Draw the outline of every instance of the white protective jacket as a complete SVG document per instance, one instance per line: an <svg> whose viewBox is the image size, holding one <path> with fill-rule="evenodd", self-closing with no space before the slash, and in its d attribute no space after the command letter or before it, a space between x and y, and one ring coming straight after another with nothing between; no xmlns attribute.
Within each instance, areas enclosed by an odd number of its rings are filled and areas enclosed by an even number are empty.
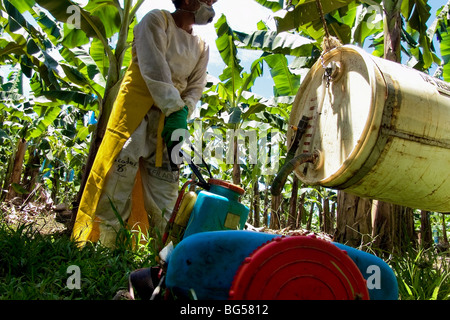
<svg viewBox="0 0 450 320"><path fill-rule="evenodd" d="M156 9L147 13L134 29L133 56L134 62L138 63L141 73L156 104L166 116L181 109L187 104L190 116L193 112L196 104L199 100L206 84L206 70L209 57L209 47L197 35L188 33L176 25L169 11Z"/></svg>

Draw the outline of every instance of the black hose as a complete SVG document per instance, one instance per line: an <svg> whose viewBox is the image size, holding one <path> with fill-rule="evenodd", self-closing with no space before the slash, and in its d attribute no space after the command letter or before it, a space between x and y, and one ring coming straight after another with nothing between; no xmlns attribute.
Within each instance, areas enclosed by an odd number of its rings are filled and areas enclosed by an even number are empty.
<svg viewBox="0 0 450 320"><path fill-rule="evenodd" d="M277 196L281 194L281 190L282 190L290 173L292 173L296 168L302 164L307 162L314 163L317 158L317 154L308 153L304 153L295 157L285 164L279 171L272 184L271 189L271 193L273 196Z"/></svg>

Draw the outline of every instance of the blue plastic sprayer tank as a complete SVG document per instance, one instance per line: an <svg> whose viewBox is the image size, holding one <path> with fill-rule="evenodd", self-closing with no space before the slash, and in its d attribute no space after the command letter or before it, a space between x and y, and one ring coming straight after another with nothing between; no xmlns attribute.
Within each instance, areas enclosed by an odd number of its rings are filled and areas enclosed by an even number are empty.
<svg viewBox="0 0 450 320"><path fill-rule="evenodd" d="M239 269L249 260L252 255L259 252L274 240L283 238L287 239L293 237L283 237L279 235L249 231L229 231L204 232L195 234L180 242L171 254L166 277L166 285L176 293L187 296L193 290L199 300L218 300L229 299L230 289ZM321 240L320 246L310 248L311 255L292 255L289 260L284 259L283 250L273 252L272 259L273 274L285 273L291 278L284 283L294 282L295 278L310 280L313 276L323 280L338 278L343 283L347 283L349 279L341 268L330 268L328 260L316 260L313 255L319 252L329 258L333 257L327 255L328 251L325 245L338 247L352 260L367 283L368 292L371 300L396 300L398 296L398 284L393 270L381 259L371 254L338 243ZM321 273L309 274L308 263L315 265L315 269L324 271L323 278ZM257 277L258 270L262 270L271 263L267 260L259 265L252 276ZM274 282L274 277L266 277L267 283L266 289L270 288L269 281ZM314 292L305 294L317 297ZM331 291L338 290L331 285ZM298 299L295 295L288 299ZM284 252L290 251L284 248Z"/></svg>
<svg viewBox="0 0 450 320"><path fill-rule="evenodd" d="M242 230L248 217L249 210L246 206L239 202L239 198L245 191L240 187L222 180L214 179L209 179L210 189L199 192L197 199L184 234L184 238L196 233L208 231L225 230Z"/></svg>

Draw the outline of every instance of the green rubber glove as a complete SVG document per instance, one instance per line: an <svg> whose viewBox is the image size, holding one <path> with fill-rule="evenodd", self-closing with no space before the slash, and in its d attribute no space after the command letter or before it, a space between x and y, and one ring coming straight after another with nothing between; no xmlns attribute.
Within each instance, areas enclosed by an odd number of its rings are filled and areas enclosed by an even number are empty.
<svg viewBox="0 0 450 320"><path fill-rule="evenodd" d="M165 142L168 149L172 149L175 144L179 143L179 141L172 141L171 138L173 132L177 129L187 129L187 125L188 107L184 105L184 108L169 115L165 120L165 124L161 135Z"/></svg>
<svg viewBox="0 0 450 320"><path fill-rule="evenodd" d="M179 165L173 162L178 160L173 161L172 156L172 151L175 145L183 141L184 136L180 137L178 141L176 140L172 141L171 137L173 132L178 129L187 129L187 124L188 108L186 105L184 108L169 115L165 120L165 124L161 135L165 142L169 156L170 164L172 171L176 171L179 170Z"/></svg>

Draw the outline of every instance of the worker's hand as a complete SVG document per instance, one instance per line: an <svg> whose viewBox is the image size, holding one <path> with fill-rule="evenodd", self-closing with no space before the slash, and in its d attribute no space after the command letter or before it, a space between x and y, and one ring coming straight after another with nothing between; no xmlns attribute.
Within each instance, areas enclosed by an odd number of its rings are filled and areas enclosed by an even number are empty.
<svg viewBox="0 0 450 320"><path fill-rule="evenodd" d="M175 167L171 156L174 146L183 141L184 135L183 135L176 140L172 140L172 135L174 131L178 129L182 129L187 130L187 124L188 108L186 105L184 108L178 111L174 112L168 116L167 116L165 120L165 124L161 135L164 140L165 141L173 169L175 170Z"/></svg>

